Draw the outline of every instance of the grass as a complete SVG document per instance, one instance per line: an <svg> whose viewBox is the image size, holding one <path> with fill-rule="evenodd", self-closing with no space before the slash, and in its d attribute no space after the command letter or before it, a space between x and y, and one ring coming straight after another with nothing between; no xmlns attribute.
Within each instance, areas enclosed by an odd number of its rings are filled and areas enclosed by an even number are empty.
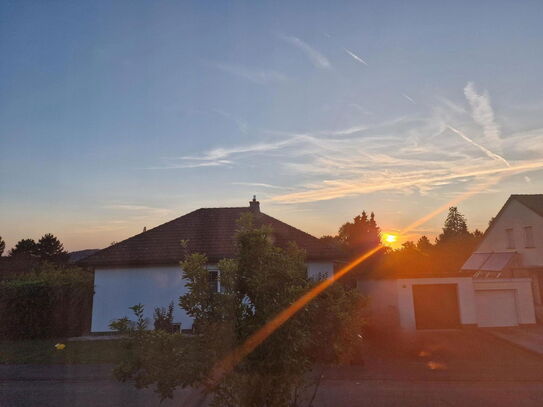
<svg viewBox="0 0 543 407"><path fill-rule="evenodd" d="M123 351L121 340L106 340L84 341L68 342L61 340L23 340L19 341L0 341L0 364L84 364L107 363L117 363ZM54 345L61 342L67 346L62 350L57 350Z"/></svg>

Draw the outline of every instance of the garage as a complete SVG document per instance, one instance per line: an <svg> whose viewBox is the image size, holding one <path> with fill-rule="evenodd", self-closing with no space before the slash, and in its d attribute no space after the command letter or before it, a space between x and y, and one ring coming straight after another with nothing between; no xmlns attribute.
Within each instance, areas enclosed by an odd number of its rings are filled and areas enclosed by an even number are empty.
<svg viewBox="0 0 543 407"><path fill-rule="evenodd" d="M415 284L412 286L413 296L413 302L415 314L416 329L452 329L460 327L460 315L457 284Z"/></svg>
<svg viewBox="0 0 543 407"><path fill-rule="evenodd" d="M519 322L516 300L516 290L510 289L505 290L476 290L475 295L478 323L479 327L500 327L517 326Z"/></svg>

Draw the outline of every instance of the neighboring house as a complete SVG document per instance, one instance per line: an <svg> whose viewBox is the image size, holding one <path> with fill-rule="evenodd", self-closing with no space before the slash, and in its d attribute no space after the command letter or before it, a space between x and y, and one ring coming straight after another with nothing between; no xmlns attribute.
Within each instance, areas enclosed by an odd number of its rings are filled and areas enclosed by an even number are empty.
<svg viewBox="0 0 543 407"><path fill-rule="evenodd" d="M108 325L112 320L125 316L131 316L128 308L138 303L144 304L146 317L151 318L155 307L165 307L173 300L175 305L174 322L181 324L182 329L191 329L192 319L181 309L177 305L179 297L187 292L179 262L183 259L185 252L180 241L187 241L187 251L206 254L209 262L210 282L219 289L220 280L216 266L221 259L234 257L236 253L235 235L238 228L237 220L245 213L253 213L256 225L271 225L274 242L278 247L286 247L291 241L306 251L308 275L313 278L330 277L334 274L334 262L341 256L336 250L313 236L260 212L259 202L254 198L249 207L215 208L202 208L118 243L81 260L78 264L94 268L95 277L95 290L92 320L92 332L110 331Z"/></svg>
<svg viewBox="0 0 543 407"><path fill-rule="evenodd" d="M515 324L515 317L518 323L522 323L522 314L519 309L520 304L528 302L534 303L542 316L543 284L543 193L533 195L511 195L494 219L484 235L482 241L475 251L461 268L467 271L474 271L474 284L483 286L493 280L493 285L500 287L500 292L482 292L478 299L481 311L494 314L496 318L500 318L504 323ZM518 288L519 283L531 289L531 293L520 292Z"/></svg>
<svg viewBox="0 0 543 407"><path fill-rule="evenodd" d="M479 246L457 273L427 274L423 269L414 274L400 273L393 277L366 279L358 280L357 287L370 298L370 317L375 327L387 330L400 328L406 330L456 328L463 326L502 327L536 323L534 301L541 308L543 293L543 195L512 195L492 222Z"/></svg>

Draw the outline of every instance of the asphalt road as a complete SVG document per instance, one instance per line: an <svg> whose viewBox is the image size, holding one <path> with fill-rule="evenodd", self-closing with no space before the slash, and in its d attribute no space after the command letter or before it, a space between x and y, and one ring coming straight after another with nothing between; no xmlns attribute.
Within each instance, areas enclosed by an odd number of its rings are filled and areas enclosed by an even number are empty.
<svg viewBox="0 0 543 407"><path fill-rule="evenodd" d="M465 407L504 406L536 407L543 406L543 358L475 330L471 331L425 332L402 342L392 338L380 339L374 342L378 344L365 349L365 362L363 366L340 366L321 368L322 377L315 393L313 406L367 406L390 407L458 406ZM0 407L53 406L57 407L68 406L159 406L159 399L149 390L137 390L129 384L119 384L109 377L110 366L0 366ZM166 401L161 406L172 406L195 405L195 394L188 390L177 392L174 402Z"/></svg>

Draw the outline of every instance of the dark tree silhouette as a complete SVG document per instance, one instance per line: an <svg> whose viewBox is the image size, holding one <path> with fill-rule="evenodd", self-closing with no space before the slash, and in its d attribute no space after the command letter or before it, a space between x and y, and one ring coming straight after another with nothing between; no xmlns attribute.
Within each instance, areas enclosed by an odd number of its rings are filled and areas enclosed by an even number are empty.
<svg viewBox="0 0 543 407"><path fill-rule="evenodd" d="M22 239L9 251L9 256L14 257L31 259L37 257L37 246L36 242L32 239Z"/></svg>
<svg viewBox="0 0 543 407"><path fill-rule="evenodd" d="M381 232L375 220L375 216L373 212L371 213L369 219L365 211L362 212L362 213L354 218L352 222L347 222L339 228L338 238L343 244L351 255L361 254L381 244Z"/></svg>
<svg viewBox="0 0 543 407"><path fill-rule="evenodd" d="M5 242L0 235L0 255L1 257L5 249Z"/></svg>
<svg viewBox="0 0 543 407"><path fill-rule="evenodd" d="M50 234L46 234L42 237L41 237L36 246L37 254L41 260L59 264L63 264L68 262L69 257L67 251L65 251L63 245L54 235Z"/></svg>
<svg viewBox="0 0 543 407"><path fill-rule="evenodd" d="M468 237L470 234L468 230L467 223L464 215L459 212L457 207L450 207L447 217L444 224L443 230L436 240L436 244L442 244L453 239L456 239Z"/></svg>
<svg viewBox="0 0 543 407"><path fill-rule="evenodd" d="M432 249L434 247L428 238L429 237L422 235L417 242L417 249L422 253L428 254Z"/></svg>

